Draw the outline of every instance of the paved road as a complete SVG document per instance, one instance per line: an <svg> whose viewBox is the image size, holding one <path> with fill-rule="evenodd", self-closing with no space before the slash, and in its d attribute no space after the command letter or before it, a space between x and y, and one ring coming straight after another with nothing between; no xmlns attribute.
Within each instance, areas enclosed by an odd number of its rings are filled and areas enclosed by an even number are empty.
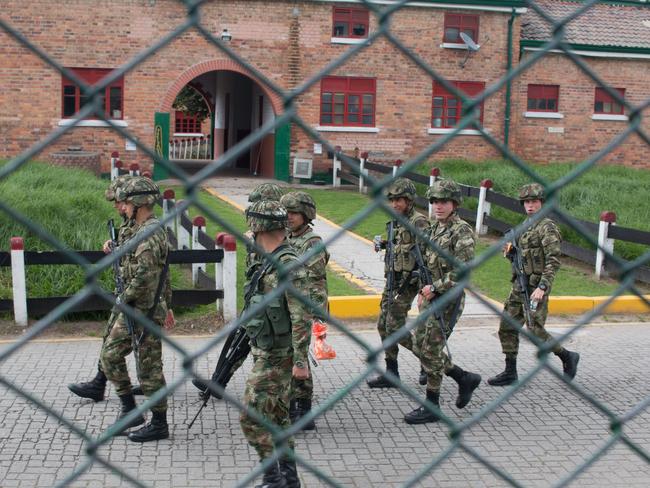
<svg viewBox="0 0 650 488"><path fill-rule="evenodd" d="M549 373L543 372L462 434L464 445L510 475L523 486L542 487L555 485L610 440L608 417ZM414 407L414 401L397 390L370 391L363 382L317 420L317 431L297 436L297 453L346 487L399 486L451 446L448 428L441 424L407 426L401 418ZM224 401L212 401L198 422L189 433L185 426L198 407L195 390L186 380L170 398L171 439L137 446L122 437L111 440L99 453L150 487L232 487L256 466L256 457L245 441L238 424L238 410ZM116 419L120 403L111 388L107 401L95 403L72 396L64 385L87 378L94 369L101 342L96 340L29 343L0 365L1 378L14 383L69 419L92 436L97 436ZM78 437L23 398L0 385L0 487L52 487L84 462L84 445ZM583 354L576 384L619 416L649 397L648 358L650 351L650 324L619 324L590 327L575 334L569 346ZM647 487L650 479L650 465L619 441L570 485L584 487ZM487 376L500 370L502 361L494 324L487 327L471 325L464 319L450 341L456 363ZM316 368L315 401L321 403L365 373L364 353L346 335L330 334L339 357ZM419 486L460 487L499 487L508 485L468 452L457 448ZM496 401L507 390L481 385L472 403L462 412L453 407L454 383L445 378L442 394L442 408L454 422L465 422ZM77 487L117 487L132 485L97 464L71 485ZM641 448L650 451L650 415L646 410L626 424L622 432ZM419 367L409 353L401 353L402 380L422 396L425 391L415 383ZM181 376L182 360L177 352L164 346L165 375L170 383ZM250 359L232 381L229 391L241 399ZM530 372L534 365L533 348L524 344L520 357L520 373ZM380 343L371 323L357 328L359 337L374 348ZM303 467L299 469L304 487L328 486ZM197 349L207 339L185 338L177 340L188 352ZM219 347L197 363L202 372L215 363Z"/></svg>
<svg viewBox="0 0 650 488"><path fill-rule="evenodd" d="M327 220L317 217L314 222L314 229L325 241L333 261L344 270L350 273L356 278L364 283L368 289L375 293L382 293L385 281L383 271L382 255L375 253L372 247L372 243L350 232L341 233L341 229ZM277 184L283 184L273 180L266 180L258 178L222 178L210 179L203 184L242 207L247 207L247 196L254 187L264 182L273 182ZM493 311L472 295L468 294L463 315L480 317L489 316L495 316Z"/></svg>

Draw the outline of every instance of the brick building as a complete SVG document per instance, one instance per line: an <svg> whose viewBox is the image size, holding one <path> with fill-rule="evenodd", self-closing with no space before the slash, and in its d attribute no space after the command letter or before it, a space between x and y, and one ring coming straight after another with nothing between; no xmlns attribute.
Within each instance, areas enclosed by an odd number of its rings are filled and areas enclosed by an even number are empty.
<svg viewBox="0 0 650 488"><path fill-rule="evenodd" d="M4 0L0 18L5 28L0 30L0 157L13 157L55 132L69 129L33 158L49 161L73 145L99 154L102 172L107 172L111 152L119 151L122 161L151 165L151 160L136 144L166 149L167 139L202 135L210 137L209 161L216 159L265 124L271 123L284 113L283 101L268 82L286 90L302 86L349 49L364 47L344 64L324 74L296 98L296 112L310 128L349 155L358 149L381 161L415 157L454 129L461 120L463 102L431 75L435 73L471 97L490 92L475 112L479 122L492 136L529 161L581 161L603 148L608 140L625 130L631 113L622 100L638 105L650 98L650 9L636 2L597 5L565 26L567 46L606 83L617 89L618 98L578 68L566 53L555 52L534 63L507 86L502 80L509 69L526 63L553 34L547 23L521 0L412 2L390 16L391 33L416 57L411 59L382 36L374 38L379 28L377 17L356 1L323 0L297 1L225 0L200 6L200 27L183 28L188 14L180 2L169 0L104 0L99 7L88 0L68 0L64 5L50 0ZM331 155L295 124L282 123L228 164L233 170L290 179L295 157L313 162L312 179L326 179L332 165ZM135 145L92 114L70 127L86 99L78 85L19 42L7 29L12 29L81 80L91 84L110 76L97 101L112 121L131 135ZM500 152L469 125L456 137L427 156L431 160L457 156L474 160L499 157ZM650 147L634 133L603 160L628 165L649 166ZM202 124L174 110L174 100L187 84L200 93L210 110L210 118ZM581 6L578 1L540 0L537 4L555 18L562 18ZM246 63L238 63L203 34L214 35ZM181 28L180 35L165 43L165 36ZM416 62L425 62L434 72L425 72ZM122 75L111 71L126 65L129 69ZM382 7L396 2L383 0L376 3ZM156 133L154 120L157 116L161 133ZM640 125L647 133L650 125L641 120ZM157 42L161 47L143 56Z"/></svg>

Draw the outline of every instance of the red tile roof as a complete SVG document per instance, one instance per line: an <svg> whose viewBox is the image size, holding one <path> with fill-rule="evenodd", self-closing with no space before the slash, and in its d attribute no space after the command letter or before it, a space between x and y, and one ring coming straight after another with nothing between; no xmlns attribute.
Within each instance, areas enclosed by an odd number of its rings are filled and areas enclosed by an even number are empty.
<svg viewBox="0 0 650 488"><path fill-rule="evenodd" d="M565 26L565 39L568 43L600 46L650 48L650 4L639 2L639 6L624 4L599 3L594 5L578 17L574 19ZM522 16L522 40L533 40L544 41L550 39L552 35L552 26L536 12L533 8L529 7L527 13ZM566 0L536 0L536 4L552 18L558 20L567 16L581 7L582 2Z"/></svg>

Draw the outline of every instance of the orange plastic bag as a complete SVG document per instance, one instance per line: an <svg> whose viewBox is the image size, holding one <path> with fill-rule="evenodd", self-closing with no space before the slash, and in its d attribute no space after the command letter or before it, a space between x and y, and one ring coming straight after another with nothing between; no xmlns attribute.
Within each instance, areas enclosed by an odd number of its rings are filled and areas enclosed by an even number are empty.
<svg viewBox="0 0 650 488"><path fill-rule="evenodd" d="M312 323L312 333L314 337L313 344L313 351L314 355L317 360L324 360L336 358L336 353L331 345L327 344L325 341L327 333L327 324L316 320Z"/></svg>

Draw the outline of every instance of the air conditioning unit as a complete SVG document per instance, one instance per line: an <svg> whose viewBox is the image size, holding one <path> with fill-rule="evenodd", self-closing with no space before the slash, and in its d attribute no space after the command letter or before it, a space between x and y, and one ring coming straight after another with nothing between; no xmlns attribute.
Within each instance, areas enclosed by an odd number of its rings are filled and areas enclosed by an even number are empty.
<svg viewBox="0 0 650 488"><path fill-rule="evenodd" d="M313 160L309 159L294 158L293 171L293 178L310 179L312 176L312 172Z"/></svg>

